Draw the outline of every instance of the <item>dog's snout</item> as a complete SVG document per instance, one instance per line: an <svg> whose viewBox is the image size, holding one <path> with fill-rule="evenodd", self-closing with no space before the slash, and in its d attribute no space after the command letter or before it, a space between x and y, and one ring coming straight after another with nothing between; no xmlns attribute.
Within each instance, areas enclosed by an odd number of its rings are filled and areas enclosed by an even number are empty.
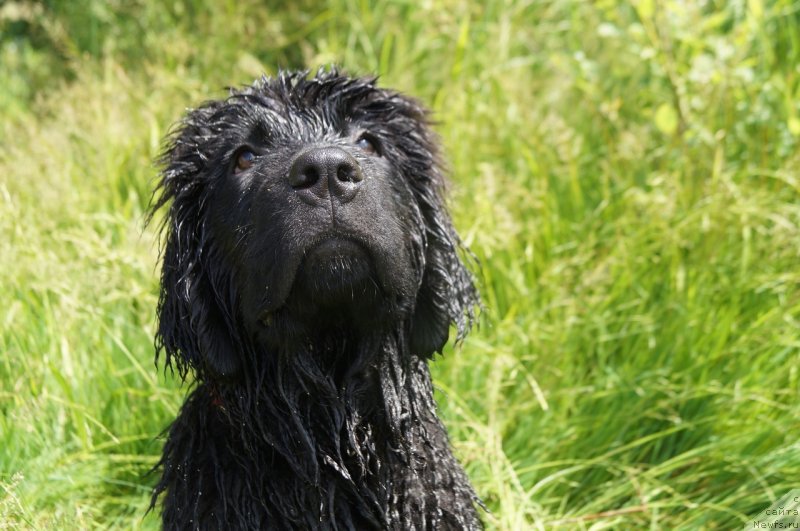
<svg viewBox="0 0 800 531"><path fill-rule="evenodd" d="M291 167L288 178L290 185L306 200L310 199L315 202L319 199L323 199L329 196L338 200L343 203L353 200L364 177L361 169L356 159L344 150L337 147L321 147L306 150L296 158Z"/></svg>

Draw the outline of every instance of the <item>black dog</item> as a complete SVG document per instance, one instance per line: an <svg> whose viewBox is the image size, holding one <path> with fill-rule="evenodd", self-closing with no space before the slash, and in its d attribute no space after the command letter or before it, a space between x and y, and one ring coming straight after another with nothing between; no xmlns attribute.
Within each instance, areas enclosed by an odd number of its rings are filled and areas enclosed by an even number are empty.
<svg viewBox="0 0 800 531"><path fill-rule="evenodd" d="M435 411L427 361L444 346L454 323L460 339L469 328L479 296L459 254L459 241L442 201L443 178L435 137L429 129L426 110L415 100L376 86L374 79L348 78L333 70L308 78L306 73L285 73L233 92L226 100L209 102L188 114L170 140L163 157L164 168L152 211L167 205L156 346L184 379L191 372L197 382L168 434L153 502L164 492L163 525L170 529L480 529L475 494L450 448L446 432Z"/></svg>

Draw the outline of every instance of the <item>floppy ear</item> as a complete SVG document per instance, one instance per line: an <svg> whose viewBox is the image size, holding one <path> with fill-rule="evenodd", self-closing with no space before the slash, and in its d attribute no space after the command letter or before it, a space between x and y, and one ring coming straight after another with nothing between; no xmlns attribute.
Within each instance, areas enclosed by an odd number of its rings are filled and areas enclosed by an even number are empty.
<svg viewBox="0 0 800 531"><path fill-rule="evenodd" d="M175 365L183 378L191 369L198 377L233 378L240 369L239 347L231 312L233 306L230 274L219 263L213 240L207 232L205 205L214 181L216 168L212 166L215 157L209 139L213 138L214 118L221 102L210 102L191 112L168 141L160 161L164 168L159 185L151 202L151 217L162 205L170 204L160 233L165 239L156 338L157 354L164 350L167 366Z"/></svg>
<svg viewBox="0 0 800 531"><path fill-rule="evenodd" d="M420 288L418 292L412 323L410 343L412 351L419 355L428 357L442 350L449 337L450 326L455 325L457 333L456 340L462 339L470 329L474 316L474 308L481 302L471 274L465 265L459 253L461 245L442 204L438 204L439 212L423 212L426 219L427 245L425 256L425 267Z"/></svg>
<svg viewBox="0 0 800 531"><path fill-rule="evenodd" d="M422 220L425 244L424 255L424 269L411 323L410 347L415 354L428 357L442 350L448 339L451 325L455 325L457 331L456 340L463 339L473 322L475 307L481 303L473 278L462 257L471 255L461 244L446 210L443 199L444 179L438 152L438 137L429 129L428 113L422 105L412 98L394 93L390 98L394 111L403 117L403 133L396 137L407 159L402 170L409 180Z"/></svg>

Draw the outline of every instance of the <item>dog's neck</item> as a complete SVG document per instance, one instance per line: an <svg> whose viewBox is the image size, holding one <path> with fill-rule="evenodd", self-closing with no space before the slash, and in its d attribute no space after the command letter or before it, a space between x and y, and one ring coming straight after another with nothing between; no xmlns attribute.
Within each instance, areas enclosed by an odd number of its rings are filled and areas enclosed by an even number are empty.
<svg viewBox="0 0 800 531"><path fill-rule="evenodd" d="M365 473L375 460L383 458L371 440L377 430L388 447L399 448L407 441L408 425L418 416L419 398L410 394L431 393L429 382L421 387L411 383L414 377L429 380L427 368L407 351L403 334L399 331L363 337L357 342L345 333L315 337L309 341L254 351L249 355L239 378L232 382L207 385L214 406L219 407L221 416L239 431L238 436L253 453L252 458L259 459L266 449L283 459L298 477L312 484L318 483L322 468L328 467L347 476L351 467ZM432 407L432 396L423 400Z"/></svg>
<svg viewBox="0 0 800 531"><path fill-rule="evenodd" d="M426 361L408 351L406 336L402 329L353 343L327 344L281 352L250 352L252 365L236 382L218 383L202 382L188 400L169 437L162 462L165 472L155 494L166 488L187 490L173 495L175 499L190 498L197 481L206 485L203 491L226 492L215 472L220 467L237 470L224 478L236 478L236 485L259 503L264 516L284 513L268 504L277 491L300 507L314 508L315 514L298 515L296 523L300 527L317 525L322 520L343 523L359 528L403 528L419 519L420 512L426 515L428 527L465 528L474 516L472 488L450 449L445 429L436 416L431 381ZM331 368L347 359L349 369L337 372ZM231 503L223 500L219 511ZM335 356L331 364L323 356Z"/></svg>

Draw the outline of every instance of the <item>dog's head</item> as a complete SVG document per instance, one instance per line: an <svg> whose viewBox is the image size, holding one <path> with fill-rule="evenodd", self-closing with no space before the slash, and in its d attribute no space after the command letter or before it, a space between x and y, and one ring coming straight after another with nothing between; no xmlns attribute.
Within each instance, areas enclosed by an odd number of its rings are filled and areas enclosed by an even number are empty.
<svg viewBox="0 0 800 531"><path fill-rule="evenodd" d="M171 137L162 159L164 169L152 210L170 204L164 223L165 240L159 310L158 344L183 375L191 368L201 377L232 377L241 369L241 355L253 341L280 344L311 340L327 330L375 331L394 323L403 323L411 353L427 357L444 346L452 323L462 335L469 326L477 296L471 276L459 255L459 242L442 202L443 179L435 137L429 128L426 110L412 98L377 87L373 79L349 78L332 69L309 79L305 73L284 73L275 78L265 78L242 90L234 90L226 100L208 102L188 114Z"/></svg>

